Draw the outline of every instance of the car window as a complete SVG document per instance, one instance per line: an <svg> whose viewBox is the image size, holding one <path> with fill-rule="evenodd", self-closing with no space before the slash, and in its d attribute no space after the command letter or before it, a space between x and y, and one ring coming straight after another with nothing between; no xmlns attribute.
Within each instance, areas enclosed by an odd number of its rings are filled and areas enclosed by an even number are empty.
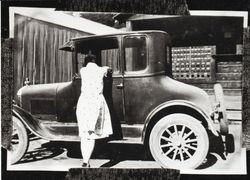
<svg viewBox="0 0 250 180"><path fill-rule="evenodd" d="M77 57L78 61L76 62L78 62L77 66L78 68L78 72L80 72L80 70L83 66L85 61L86 54L81 53L77 53Z"/></svg>
<svg viewBox="0 0 250 180"><path fill-rule="evenodd" d="M101 61L96 62L98 65L103 66L107 66L111 68L113 72L113 73L118 74L119 72L120 67L119 62L119 50L118 48L116 49L109 49L101 50ZM83 67L87 54L79 53L77 53L78 63L78 72L80 72L80 69Z"/></svg>
<svg viewBox="0 0 250 180"><path fill-rule="evenodd" d="M113 71L114 74L118 74L119 72L119 66L120 68L119 61L119 50L118 48L116 49L106 49L101 51L101 58L102 66L106 66L110 67Z"/></svg>
<svg viewBox="0 0 250 180"><path fill-rule="evenodd" d="M146 68L147 64L146 42L146 38L143 36L138 36L134 37L125 37L124 41L125 55L125 71L138 71L143 70Z"/></svg>
<svg viewBox="0 0 250 180"><path fill-rule="evenodd" d="M90 51L93 56L95 56L96 62L99 66L107 66L111 68L114 74L116 74L120 73L119 54L119 41L117 38L113 38L107 37L108 38L92 39L88 40L79 42L77 42L77 52L78 72L85 63L85 59Z"/></svg>

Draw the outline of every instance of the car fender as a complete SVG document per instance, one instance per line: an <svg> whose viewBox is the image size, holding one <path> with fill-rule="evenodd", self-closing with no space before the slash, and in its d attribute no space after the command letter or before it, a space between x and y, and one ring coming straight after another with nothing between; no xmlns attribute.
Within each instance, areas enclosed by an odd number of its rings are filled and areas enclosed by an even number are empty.
<svg viewBox="0 0 250 180"><path fill-rule="evenodd" d="M143 130L142 135L142 141L144 142L146 134L147 129L150 122L155 115L162 110L163 110L170 107L177 106L182 106L186 107L191 108L195 111L199 113L199 114L203 116L207 123L208 127L208 128L215 136L219 136L218 132L214 129L212 122L212 121L209 115L196 105L193 103L189 101L183 100L172 100L174 101L169 101L161 104L159 105L150 112L146 119Z"/></svg>
<svg viewBox="0 0 250 180"><path fill-rule="evenodd" d="M34 134L39 137L46 140L50 140L53 138L47 133L46 129L42 128L38 121L37 121L27 112L18 106L14 104L13 106L12 104L12 115L17 117L25 126L28 129Z"/></svg>

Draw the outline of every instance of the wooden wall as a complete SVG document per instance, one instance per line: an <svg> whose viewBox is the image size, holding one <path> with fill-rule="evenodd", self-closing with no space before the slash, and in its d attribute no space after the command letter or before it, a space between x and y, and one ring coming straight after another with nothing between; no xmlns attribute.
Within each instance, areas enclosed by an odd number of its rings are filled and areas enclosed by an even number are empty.
<svg viewBox="0 0 250 180"><path fill-rule="evenodd" d="M59 50L62 45L73 37L77 37L90 34L83 32L54 24L49 23L20 15L15 14L14 23L15 24L14 31L14 93L16 93L19 88L22 87L26 77L28 77L32 85L33 84L50 83L59 82L63 82L71 80L72 76L72 57L71 53Z"/></svg>
<svg viewBox="0 0 250 180"><path fill-rule="evenodd" d="M224 98L226 106L227 112L227 116L230 121L241 121L242 119L242 72L243 68L242 61L231 61L226 58L225 57L224 62L216 62L215 74L216 78L215 82L214 83L210 83L192 84L199 87L205 90L210 96L212 101L214 101L215 100L213 87L215 83L218 83L222 85L224 93Z"/></svg>

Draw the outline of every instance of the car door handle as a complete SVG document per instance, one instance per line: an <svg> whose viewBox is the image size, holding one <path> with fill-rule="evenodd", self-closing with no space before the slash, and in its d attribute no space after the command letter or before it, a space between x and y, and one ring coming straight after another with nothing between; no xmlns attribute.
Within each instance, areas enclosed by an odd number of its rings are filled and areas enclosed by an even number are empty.
<svg viewBox="0 0 250 180"><path fill-rule="evenodd" d="M120 89L124 87L123 84L124 83L121 83L115 86L119 89Z"/></svg>

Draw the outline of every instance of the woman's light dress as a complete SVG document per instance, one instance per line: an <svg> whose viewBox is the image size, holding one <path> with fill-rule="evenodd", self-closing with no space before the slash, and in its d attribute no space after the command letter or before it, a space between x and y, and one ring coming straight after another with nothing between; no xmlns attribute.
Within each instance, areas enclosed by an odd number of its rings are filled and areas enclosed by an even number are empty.
<svg viewBox="0 0 250 180"><path fill-rule="evenodd" d="M82 83L81 90L81 94L78 100L76 112L79 130L79 136L83 138L92 139L104 138L107 137L113 133L112 128L110 113L107 104L103 95L103 77L106 75L108 67L100 67L94 63L88 63L86 67L81 68L80 72ZM94 133L90 134L87 132L94 131Z"/></svg>

